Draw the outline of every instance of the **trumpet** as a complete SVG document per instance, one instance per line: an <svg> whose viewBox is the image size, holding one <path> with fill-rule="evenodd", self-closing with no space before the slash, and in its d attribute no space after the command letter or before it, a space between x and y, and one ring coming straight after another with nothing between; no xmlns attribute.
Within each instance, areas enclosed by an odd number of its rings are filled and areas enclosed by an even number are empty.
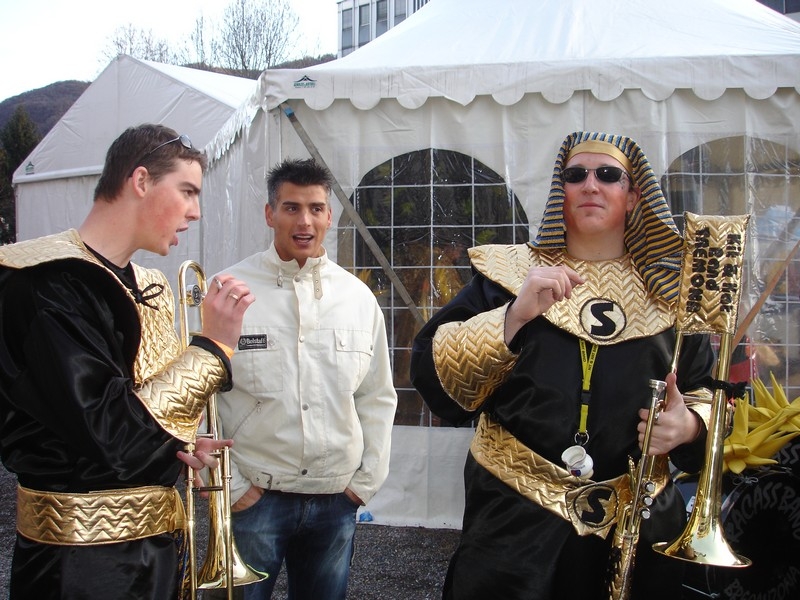
<svg viewBox="0 0 800 600"><path fill-rule="evenodd" d="M233 600L234 587L263 581L268 575L252 569L241 559L232 536L230 502L230 463L229 448L225 447L213 454L219 463L217 468L209 469L209 486L199 487L194 484L194 470L187 467L186 494L187 531L186 535L189 558L189 597L194 600L198 589L226 589L228 600ZM207 292L205 273L197 262L189 260L180 265L178 276L179 280L180 338L183 347L187 347L190 336L200 332L190 329L189 308L199 308ZM198 571L197 564L194 493L208 491L209 525L208 544L204 563ZM206 410L207 433L198 433L198 437L219 439L217 416L216 394L209 398ZM190 271L194 273L196 281L194 285L188 286L188 275ZM187 452L194 452L195 444L188 444ZM202 312L199 312L199 321L202 329Z"/></svg>
<svg viewBox="0 0 800 600"><path fill-rule="evenodd" d="M633 572L637 545L639 541L641 522L650 518L651 514L650 508L654 501L655 496L663 486L656 483L657 473L664 471L664 466L656 463L664 461L663 457L649 455L650 439L653 427L663 406L663 397L666 387L666 382L651 379L649 383L651 390L650 410L642 444L642 455L635 469L630 461L632 500L623 507L614 534L609 573L608 588L609 598L613 600L622 600L630 597Z"/></svg>

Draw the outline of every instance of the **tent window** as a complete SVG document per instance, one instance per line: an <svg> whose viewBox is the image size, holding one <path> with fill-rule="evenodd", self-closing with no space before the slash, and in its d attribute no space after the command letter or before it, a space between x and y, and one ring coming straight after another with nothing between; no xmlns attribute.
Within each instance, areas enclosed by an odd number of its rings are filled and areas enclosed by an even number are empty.
<svg viewBox="0 0 800 600"><path fill-rule="evenodd" d="M519 202L500 175L474 158L457 152L434 149L426 149L398 156L372 169L361 179L351 201L413 302L422 319L427 320L472 278L466 249L474 245L490 243L519 243L529 241L528 219ZM429 411L410 383L409 370L411 344L420 324L371 250L350 220L344 215L339 230L338 263L350 268L372 288L384 310L392 355L395 384L400 399L395 424L429 426L442 424Z"/></svg>
<svg viewBox="0 0 800 600"><path fill-rule="evenodd" d="M739 310L739 323L743 322L751 306L755 306L761 294L766 294L764 305L748 329L746 342L735 349L733 361L745 375L741 379L757 377L770 386L770 373L784 383L784 390L789 399L800 396L800 250L787 263L786 259L800 244L800 153L793 148L797 142L788 139L781 143L743 136L719 139L689 150L674 161L662 179L662 185L678 223L682 227L684 210L699 214L750 214L745 272L742 284L743 294ZM768 283L776 281L773 290L768 290Z"/></svg>

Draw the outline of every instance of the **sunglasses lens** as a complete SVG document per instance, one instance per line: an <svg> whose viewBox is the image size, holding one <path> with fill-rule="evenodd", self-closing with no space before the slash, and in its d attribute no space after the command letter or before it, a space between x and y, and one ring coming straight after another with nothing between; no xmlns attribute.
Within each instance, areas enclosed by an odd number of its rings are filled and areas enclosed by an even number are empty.
<svg viewBox="0 0 800 600"><path fill-rule="evenodd" d="M606 183L614 183L619 182L625 172L623 169L611 166L606 166L595 169L588 169L580 167L571 167L567 168L562 171L562 178L564 182L573 184L583 182L588 176L589 171L594 171L595 175L599 181Z"/></svg>
<svg viewBox="0 0 800 600"><path fill-rule="evenodd" d="M619 181L624 173L623 169L616 167L607 166L605 167L601 167L595 170L596 177L601 181L607 183L615 183Z"/></svg>
<svg viewBox="0 0 800 600"><path fill-rule="evenodd" d="M178 140L182 145L184 148L188 149L192 149L192 143L188 136L184 134L179 136Z"/></svg>
<svg viewBox="0 0 800 600"><path fill-rule="evenodd" d="M562 170L562 178L564 182L569 183L579 183L583 181L587 178L588 174L588 169L577 167L570 167Z"/></svg>

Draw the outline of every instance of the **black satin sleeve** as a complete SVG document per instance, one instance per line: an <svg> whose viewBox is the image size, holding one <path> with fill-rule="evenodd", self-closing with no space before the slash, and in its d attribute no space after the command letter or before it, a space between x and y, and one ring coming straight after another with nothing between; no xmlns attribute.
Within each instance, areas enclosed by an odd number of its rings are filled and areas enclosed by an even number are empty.
<svg viewBox="0 0 800 600"><path fill-rule="evenodd" d="M2 384L0 440L4 465L17 474L21 484L34 488L57 491L84 491L145 485L173 485L183 467L174 454L183 446L153 419L133 390L132 365L141 334L137 314L123 288L104 270L83 261L60 261L5 274L0 299L0 380Z"/></svg>

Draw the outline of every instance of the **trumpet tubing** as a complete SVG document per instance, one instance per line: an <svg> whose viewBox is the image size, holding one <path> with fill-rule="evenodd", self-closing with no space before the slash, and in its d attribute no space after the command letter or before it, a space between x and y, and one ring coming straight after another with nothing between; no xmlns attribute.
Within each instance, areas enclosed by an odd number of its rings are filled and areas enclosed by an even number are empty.
<svg viewBox="0 0 800 600"><path fill-rule="evenodd" d="M198 589L226 589L228 600L232 600L234 587L253 583L266 579L267 574L253 570L241 559L232 536L230 502L230 461L229 448L225 447L213 454L219 463L217 468L209 469L209 486L200 488L194 485L194 470L187 468L186 492L187 540L189 559L190 599L195 600ZM189 308L199 309L207 292L206 279L203 269L196 261L184 261L178 270L179 292L180 338L184 348L188 345L190 336L202 331L202 311L198 318L199 328L193 330L190 323ZM194 492L209 491L209 536L204 563L199 570L197 564ZM216 395L212 395L208 401L205 418L208 433L198 433L198 437L205 437L219 440ZM196 283L190 286L187 281L190 272L195 274ZM189 452L194 451L194 443L187 446Z"/></svg>
<svg viewBox="0 0 800 600"><path fill-rule="evenodd" d="M657 457L648 454L652 430L663 403L663 396L666 386L665 382L658 380L650 380L651 393L650 411L642 445L642 455L635 469L630 464L632 500L623 507L621 515L614 532L608 583L609 599L614 600L625 600L630 598L636 551L640 534L641 521L650 518L650 510L657 488L654 478Z"/></svg>

